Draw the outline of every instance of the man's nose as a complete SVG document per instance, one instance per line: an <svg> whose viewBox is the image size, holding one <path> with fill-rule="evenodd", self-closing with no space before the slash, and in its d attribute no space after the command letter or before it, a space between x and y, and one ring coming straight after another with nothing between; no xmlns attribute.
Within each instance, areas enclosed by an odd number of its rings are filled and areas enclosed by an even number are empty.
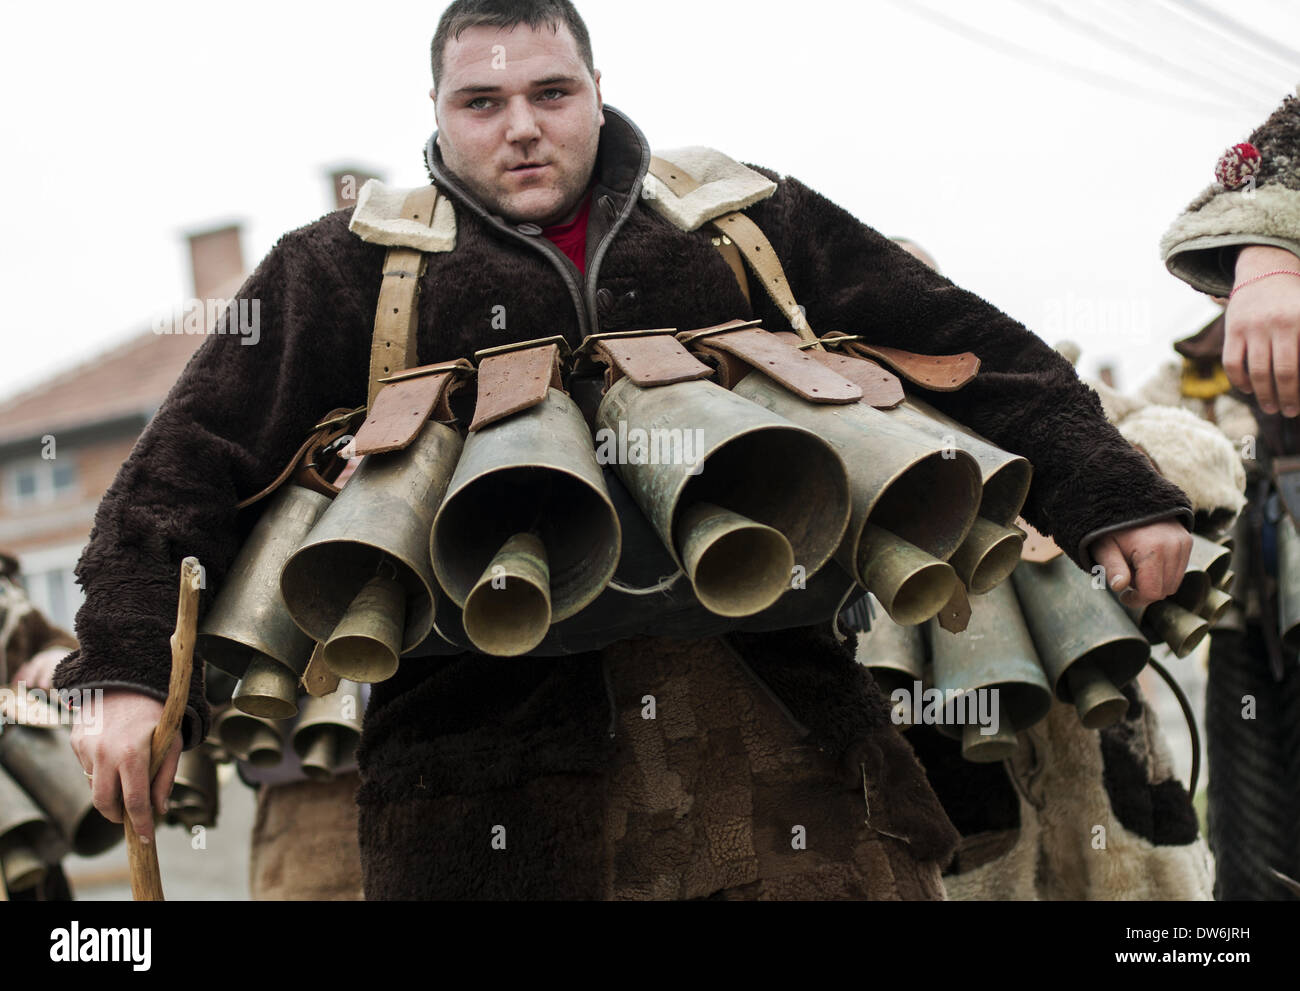
<svg viewBox="0 0 1300 991"><path fill-rule="evenodd" d="M511 143L520 143L527 144L540 138L541 134L535 109L527 98L520 97L509 101L507 108L507 127L506 140Z"/></svg>

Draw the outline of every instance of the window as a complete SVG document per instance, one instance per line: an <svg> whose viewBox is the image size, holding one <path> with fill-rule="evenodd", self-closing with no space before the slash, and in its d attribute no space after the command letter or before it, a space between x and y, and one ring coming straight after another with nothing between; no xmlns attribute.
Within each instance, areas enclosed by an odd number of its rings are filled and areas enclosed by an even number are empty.
<svg viewBox="0 0 1300 991"><path fill-rule="evenodd" d="M37 459L18 463L5 472L6 477L5 492L10 507L25 508L47 504L76 494L78 487L78 476L76 462L66 456L50 460Z"/></svg>

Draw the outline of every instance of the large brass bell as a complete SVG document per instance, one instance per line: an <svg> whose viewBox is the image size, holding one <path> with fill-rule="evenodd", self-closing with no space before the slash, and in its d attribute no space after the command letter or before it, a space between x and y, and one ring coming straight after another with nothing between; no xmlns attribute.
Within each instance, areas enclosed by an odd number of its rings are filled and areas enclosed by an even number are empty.
<svg viewBox="0 0 1300 991"><path fill-rule="evenodd" d="M974 762L992 762L1006 759L1017 749L1017 732L1028 728L1047 716L1053 698L1030 633L1011 585L1005 583L972 600L970 625L964 632L955 634L944 631L934 619L927 625L933 668L934 688L942 694L944 718L936 728L945 735L961 739L963 756ZM984 721L969 718L973 708Z"/></svg>
<svg viewBox="0 0 1300 991"><path fill-rule="evenodd" d="M103 817L94 807L83 768L72 750L70 734L65 727L37 728L18 725L7 727L0 736L0 763L36 803L46 812L74 853L83 856L94 856L111 848L124 838L122 827Z"/></svg>
<svg viewBox="0 0 1300 991"><path fill-rule="evenodd" d="M240 550L211 609L200 628L197 649L206 661L240 680L233 693L234 704L247 713L273 719L291 718L297 711L297 685L313 650L313 640L300 630L289 613L281 593L280 574L283 567L329 505L329 497L294 484L284 485L274 494Z"/></svg>
<svg viewBox="0 0 1300 991"><path fill-rule="evenodd" d="M875 601L870 630L858 633L856 660L869 669L882 694L888 699L898 690L905 690L910 696L923 681L926 658L925 636L919 626L902 626L894 622ZM901 725L909 726L913 708L908 705L899 705L898 710Z"/></svg>
<svg viewBox="0 0 1300 991"><path fill-rule="evenodd" d="M363 710L359 684L341 680L338 689L328 696L308 699L293 733L292 745L300 760L302 770L309 779L324 781L334 777L339 769L352 761L360 738Z"/></svg>
<svg viewBox="0 0 1300 991"><path fill-rule="evenodd" d="M1197 534L1192 535L1193 544L1188 566L1189 571L1203 572L1208 576L1210 586L1218 588L1231 568L1232 552L1231 548L1211 541Z"/></svg>
<svg viewBox="0 0 1300 991"><path fill-rule="evenodd" d="M57 861L63 853L63 845L54 827L17 782L5 770L0 770L0 868L5 888L13 894L38 887L46 877L46 864Z"/></svg>
<svg viewBox="0 0 1300 991"><path fill-rule="evenodd" d="M1211 586L1207 572L1188 570L1174 595L1140 608L1121 603L1133 621L1138 625L1150 643L1165 643L1178 659L1184 658L1196 648L1209 632L1209 624L1199 614L1209 597Z"/></svg>
<svg viewBox="0 0 1300 991"><path fill-rule="evenodd" d="M551 625L579 613L605 589L617 566L621 549L620 525L593 448L590 432L579 408L565 393L552 388L542 403L471 433L434 521L427 548L443 591L462 609L465 633L479 650L498 656L519 656L535 648L544 639Z"/></svg>
<svg viewBox="0 0 1300 991"><path fill-rule="evenodd" d="M167 802L166 820L169 825L182 825L191 831L197 826L208 828L216 826L219 804L219 785L217 767L212 748L205 744L181 754L172 789Z"/></svg>
<svg viewBox="0 0 1300 991"><path fill-rule="evenodd" d="M999 448L947 415L918 399L909 396L899 407L887 412L922 432L971 455L979 464L982 482L982 494L977 517L966 539L950 558L950 563L971 594L982 595L1007 579L1019 564L1025 534L1014 525L1022 510L1032 482L1032 467L1027 459Z"/></svg>
<svg viewBox="0 0 1300 991"><path fill-rule="evenodd" d="M938 614L957 589L958 577L946 560L963 544L975 520L981 497L979 464L966 452L948 450L910 425L863 404L819 405L804 401L761 373L752 373L737 385L734 393L817 434L835 448L848 470L852 499L851 520L836 559L872 593L896 622L912 626Z"/></svg>
<svg viewBox="0 0 1300 991"><path fill-rule="evenodd" d="M710 382L696 381L643 389L623 377L608 391L597 413L597 426L615 436L649 439L650 457L630 456L615 470L690 581L698 600L715 615L744 618L770 607L791 588L794 567L811 576L826 564L842 540L850 513L849 487L844 465L833 449L815 433ZM654 457L668 445L689 453L690 457Z"/></svg>
<svg viewBox="0 0 1300 991"><path fill-rule="evenodd" d="M218 714L213 725L213 735L219 741L221 748L236 759L246 762L257 768L267 768L276 766L283 760L283 723L245 714L232 706Z"/></svg>
<svg viewBox="0 0 1300 991"><path fill-rule="evenodd" d="M362 683L382 682L396 674L400 655L417 647L433 630L437 586L429 556L428 541L434 518L462 450L462 441L455 429L430 421L412 443L401 451L368 455L282 570L281 586L286 604L297 625L313 639L325 644L322 660L339 677Z"/></svg>
<svg viewBox="0 0 1300 991"><path fill-rule="evenodd" d="M1074 705L1085 728L1099 729L1121 720L1130 703L1118 689L1136 677L1145 666L1151 649L1145 637L1105 587L1095 588L1091 577L1062 554L1045 563L1023 562L1012 575L1015 591L1040 659L1059 700Z"/></svg>

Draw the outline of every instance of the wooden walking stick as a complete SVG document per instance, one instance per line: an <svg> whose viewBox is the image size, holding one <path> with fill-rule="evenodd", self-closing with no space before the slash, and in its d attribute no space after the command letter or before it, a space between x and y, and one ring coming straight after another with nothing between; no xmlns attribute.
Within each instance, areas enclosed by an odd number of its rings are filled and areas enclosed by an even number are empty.
<svg viewBox="0 0 1300 991"><path fill-rule="evenodd" d="M182 562L176 627L171 637L172 665L168 693L161 717L152 736L149 775L150 787L179 729L188 701L193 665L193 654L196 641L201 569L198 560L190 556ZM124 820L133 898L137 901L164 901L157 853L156 833L154 843L142 844L128 817Z"/></svg>

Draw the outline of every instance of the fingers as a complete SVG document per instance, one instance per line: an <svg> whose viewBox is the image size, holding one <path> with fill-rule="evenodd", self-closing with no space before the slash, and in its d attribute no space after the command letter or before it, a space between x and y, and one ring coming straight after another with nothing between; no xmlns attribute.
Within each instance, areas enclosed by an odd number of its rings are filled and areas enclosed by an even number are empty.
<svg viewBox="0 0 1300 991"><path fill-rule="evenodd" d="M1272 339L1264 334L1252 334L1247 346L1248 372L1251 388L1256 397L1261 409L1268 414L1276 413L1278 408L1273 376Z"/></svg>
<svg viewBox="0 0 1300 991"><path fill-rule="evenodd" d="M122 789L122 804L133 828L144 842L152 842L154 827L148 770L149 758L148 749L132 748L125 754L120 767L120 778Z"/></svg>
<svg viewBox="0 0 1300 991"><path fill-rule="evenodd" d="M1162 599L1173 593L1165 591L1168 586L1167 576L1172 570L1172 561L1166 570L1166 556L1157 548L1143 548L1133 553L1132 564L1135 574L1131 603L1141 606ZM1172 591L1178 590L1176 582Z"/></svg>
<svg viewBox="0 0 1300 991"><path fill-rule="evenodd" d="M1246 369L1246 337L1242 320L1236 318L1236 314L1230 304L1227 319L1224 344L1221 361L1228 377L1233 386L1244 393L1250 394L1252 390L1249 376Z"/></svg>
<svg viewBox="0 0 1300 991"><path fill-rule="evenodd" d="M1124 555L1114 537L1106 536L1097 541L1091 549L1095 561L1103 567L1107 582L1111 589L1117 593L1123 593L1129 589L1132 579L1129 567Z"/></svg>
<svg viewBox="0 0 1300 991"><path fill-rule="evenodd" d="M1132 597L1126 600L1132 605L1141 607L1174 595L1180 588L1189 563L1192 547L1192 536L1177 523L1162 523L1119 535L1117 541L1126 554L1134 574Z"/></svg>
<svg viewBox="0 0 1300 991"><path fill-rule="evenodd" d="M1278 403L1284 415L1291 418L1300 415L1300 341L1295 333L1284 333L1275 336L1272 352L1273 373Z"/></svg>
<svg viewBox="0 0 1300 991"><path fill-rule="evenodd" d="M150 784L148 774L151 734L114 746L102 736L88 737L75 726L73 733L73 748L87 775L95 808L110 822L121 823L128 818L138 835L146 841L151 841L154 831ZM160 773L159 780L166 771L166 790L162 792L164 804L178 764L181 741L178 737Z"/></svg>
<svg viewBox="0 0 1300 991"><path fill-rule="evenodd" d="M152 788L153 807L157 816L162 817L166 812L167 802L172 788L182 750L182 742L179 734L174 740L170 749L153 781Z"/></svg>

